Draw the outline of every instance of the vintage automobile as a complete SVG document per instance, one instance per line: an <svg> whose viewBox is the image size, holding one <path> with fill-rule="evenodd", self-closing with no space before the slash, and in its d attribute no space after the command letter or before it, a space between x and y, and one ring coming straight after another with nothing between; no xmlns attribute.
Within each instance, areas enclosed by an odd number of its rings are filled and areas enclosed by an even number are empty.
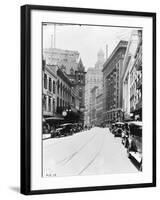
<svg viewBox="0 0 160 200"><path fill-rule="evenodd" d="M64 136L72 135L74 132L74 124L70 123L65 123L67 124L62 124L57 128L55 132L55 136L61 137Z"/></svg>
<svg viewBox="0 0 160 200"><path fill-rule="evenodd" d="M128 137L127 146L127 153L129 158L133 158L138 163L139 169L141 172L142 170L142 122L138 121L130 121L132 122L128 122L129 133Z"/></svg>
<svg viewBox="0 0 160 200"><path fill-rule="evenodd" d="M115 123L112 123L109 127L110 132L113 133L114 131Z"/></svg>
<svg viewBox="0 0 160 200"><path fill-rule="evenodd" d="M123 130L124 132L124 125L126 125L122 122L116 122L115 124L113 133L115 137L121 137L122 135Z"/></svg>
<svg viewBox="0 0 160 200"><path fill-rule="evenodd" d="M122 143L126 149L128 147L128 143L129 131L129 126L127 122L125 122L124 125L124 129L122 133L122 137L121 135L122 139Z"/></svg>

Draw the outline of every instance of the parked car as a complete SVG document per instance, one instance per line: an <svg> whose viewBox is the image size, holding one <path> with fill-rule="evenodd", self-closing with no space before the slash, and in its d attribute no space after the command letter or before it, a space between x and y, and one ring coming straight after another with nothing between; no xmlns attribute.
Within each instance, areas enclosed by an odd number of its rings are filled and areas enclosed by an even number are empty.
<svg viewBox="0 0 160 200"><path fill-rule="evenodd" d="M74 124L70 123L65 123L67 124L62 124L57 128L55 132L55 136L61 137L64 136L72 135L74 132Z"/></svg>
<svg viewBox="0 0 160 200"><path fill-rule="evenodd" d="M115 137L121 137L122 135L123 130L124 132L124 125L126 125L122 122L116 122L115 124L113 133Z"/></svg>
<svg viewBox="0 0 160 200"><path fill-rule="evenodd" d="M129 158L133 158L138 162L139 166L139 170L142 171L142 122L136 121L131 121L133 122L128 122L129 133L128 140L127 150L128 156Z"/></svg>
<svg viewBox="0 0 160 200"><path fill-rule="evenodd" d="M124 124L124 129L122 133L122 143L126 149L128 147L128 143L129 131L129 126L127 122Z"/></svg>
<svg viewBox="0 0 160 200"><path fill-rule="evenodd" d="M114 132L115 124L116 123L112 123L109 128L110 132L113 133Z"/></svg>

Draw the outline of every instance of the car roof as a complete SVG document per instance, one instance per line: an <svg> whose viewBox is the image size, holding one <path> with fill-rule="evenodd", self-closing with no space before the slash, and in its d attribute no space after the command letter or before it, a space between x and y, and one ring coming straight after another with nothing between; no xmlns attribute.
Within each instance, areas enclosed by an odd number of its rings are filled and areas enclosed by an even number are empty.
<svg viewBox="0 0 160 200"><path fill-rule="evenodd" d="M142 126L142 124L143 126L142 121L131 121L127 123L130 125Z"/></svg>
<svg viewBox="0 0 160 200"><path fill-rule="evenodd" d="M66 124L61 124L60 126L73 125L72 123L64 123Z"/></svg>
<svg viewBox="0 0 160 200"><path fill-rule="evenodd" d="M117 122L114 124L120 125L124 125L124 123L122 122Z"/></svg>

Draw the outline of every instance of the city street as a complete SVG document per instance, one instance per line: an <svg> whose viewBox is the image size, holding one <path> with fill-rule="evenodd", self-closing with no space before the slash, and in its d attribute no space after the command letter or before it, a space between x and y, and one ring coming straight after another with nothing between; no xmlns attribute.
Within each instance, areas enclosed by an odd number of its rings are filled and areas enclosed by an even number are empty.
<svg viewBox="0 0 160 200"><path fill-rule="evenodd" d="M96 127L89 130L74 134L71 136L59 138L54 138L43 140L43 177L62 176L87 175L105 174L118 173L133 173L138 172L137 168L134 166L127 156L126 150L121 142L121 138L115 137L111 134L108 128L102 128Z"/></svg>

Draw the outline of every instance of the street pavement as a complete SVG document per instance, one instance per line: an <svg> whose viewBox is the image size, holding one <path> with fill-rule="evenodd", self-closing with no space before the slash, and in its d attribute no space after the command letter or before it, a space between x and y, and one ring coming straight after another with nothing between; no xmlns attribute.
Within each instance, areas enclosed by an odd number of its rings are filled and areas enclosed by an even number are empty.
<svg viewBox="0 0 160 200"><path fill-rule="evenodd" d="M134 166L127 156L126 150L121 142L121 138L115 138L110 132L108 128L103 128L95 127L90 130L85 131L75 134L71 136L59 138L54 138L43 140L43 177L62 176L89 175L121 173L134 173L138 172L137 168Z"/></svg>

